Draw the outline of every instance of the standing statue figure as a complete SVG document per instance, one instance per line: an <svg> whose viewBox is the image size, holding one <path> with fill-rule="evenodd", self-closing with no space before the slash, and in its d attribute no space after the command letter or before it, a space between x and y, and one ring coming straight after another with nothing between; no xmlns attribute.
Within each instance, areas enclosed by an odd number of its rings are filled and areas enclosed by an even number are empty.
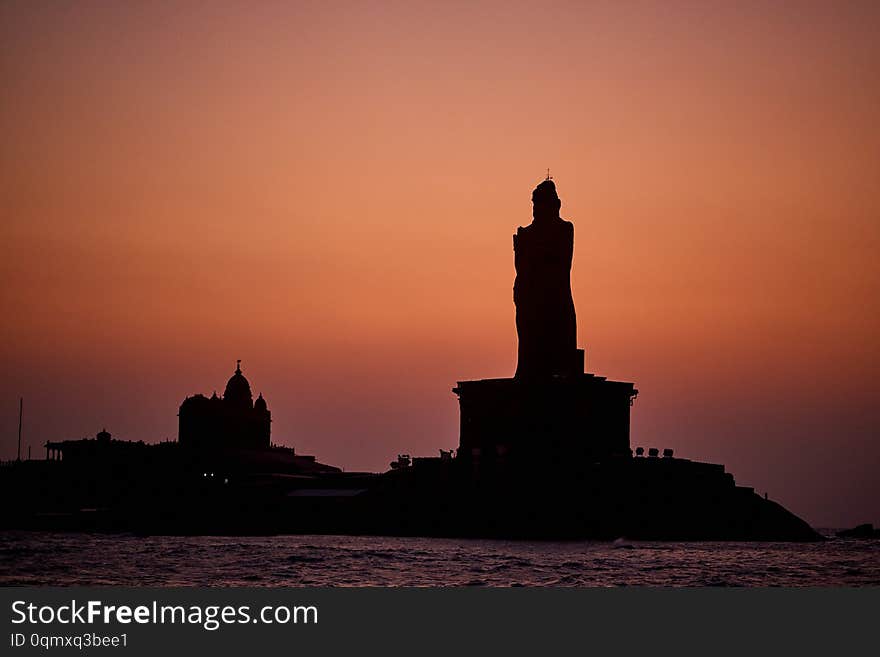
<svg viewBox="0 0 880 657"><path fill-rule="evenodd" d="M533 221L529 226L519 228L513 237L516 275L514 286L514 298L518 339L518 358L516 379L532 379L571 375L577 372L579 354L576 344L576 318L570 283L570 275L573 253L573 224L559 217L561 204L555 185L549 176L532 191Z"/></svg>

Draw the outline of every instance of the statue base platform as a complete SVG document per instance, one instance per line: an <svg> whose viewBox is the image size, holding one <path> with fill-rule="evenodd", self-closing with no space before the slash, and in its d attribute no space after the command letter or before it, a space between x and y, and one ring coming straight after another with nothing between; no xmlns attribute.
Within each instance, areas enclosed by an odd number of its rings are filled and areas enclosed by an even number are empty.
<svg viewBox="0 0 880 657"><path fill-rule="evenodd" d="M460 440L457 459L487 466L499 462L557 463L577 459L594 459L630 455L630 407L638 392L633 383L614 381L588 373L535 380L513 378L489 379L458 382L453 391L460 400Z"/></svg>

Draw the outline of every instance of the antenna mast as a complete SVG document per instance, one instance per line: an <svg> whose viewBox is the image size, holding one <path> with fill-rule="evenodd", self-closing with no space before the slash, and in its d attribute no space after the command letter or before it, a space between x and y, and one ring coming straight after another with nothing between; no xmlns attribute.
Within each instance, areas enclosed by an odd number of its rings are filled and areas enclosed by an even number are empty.
<svg viewBox="0 0 880 657"><path fill-rule="evenodd" d="M19 415L18 438L17 461L21 461L21 442L22 424L23 402L23 397L20 397L20 411Z"/></svg>

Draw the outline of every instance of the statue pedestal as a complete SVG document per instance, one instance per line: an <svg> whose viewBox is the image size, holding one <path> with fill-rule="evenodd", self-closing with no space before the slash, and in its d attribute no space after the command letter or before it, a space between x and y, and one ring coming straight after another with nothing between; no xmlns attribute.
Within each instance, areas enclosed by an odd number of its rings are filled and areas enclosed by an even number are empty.
<svg viewBox="0 0 880 657"><path fill-rule="evenodd" d="M630 409L637 392L632 383L613 381L592 374L583 373L572 376L535 380L524 380L513 378L462 381L453 389L460 402L460 443L457 456L459 460L485 466L504 463L557 465L586 459L595 461L614 456L630 456Z"/></svg>

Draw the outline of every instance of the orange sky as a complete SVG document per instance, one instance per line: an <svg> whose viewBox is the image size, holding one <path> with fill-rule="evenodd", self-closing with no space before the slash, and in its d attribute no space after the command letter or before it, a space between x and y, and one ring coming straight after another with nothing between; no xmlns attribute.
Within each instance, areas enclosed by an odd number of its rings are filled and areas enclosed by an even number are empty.
<svg viewBox="0 0 880 657"><path fill-rule="evenodd" d="M563 202L562 215L575 223L574 297L589 371L635 382L641 393L633 410L633 445L673 447L678 455L725 463L737 477L821 526L880 520L880 451L876 381L880 363L880 129L880 11L874 3L796 3L790 10L751 3L357 3L69 3L4 2L0 7L0 237L5 248L0 268L0 355L7 371L0 385L0 458L15 456L18 396L25 396L25 445L110 430L120 438L151 441L176 436L176 408L186 394L222 389L237 360L273 412L273 439L348 469L383 469L397 453L429 454L457 445L456 380L511 375L515 366L512 233L530 220L530 191L551 166Z"/></svg>

